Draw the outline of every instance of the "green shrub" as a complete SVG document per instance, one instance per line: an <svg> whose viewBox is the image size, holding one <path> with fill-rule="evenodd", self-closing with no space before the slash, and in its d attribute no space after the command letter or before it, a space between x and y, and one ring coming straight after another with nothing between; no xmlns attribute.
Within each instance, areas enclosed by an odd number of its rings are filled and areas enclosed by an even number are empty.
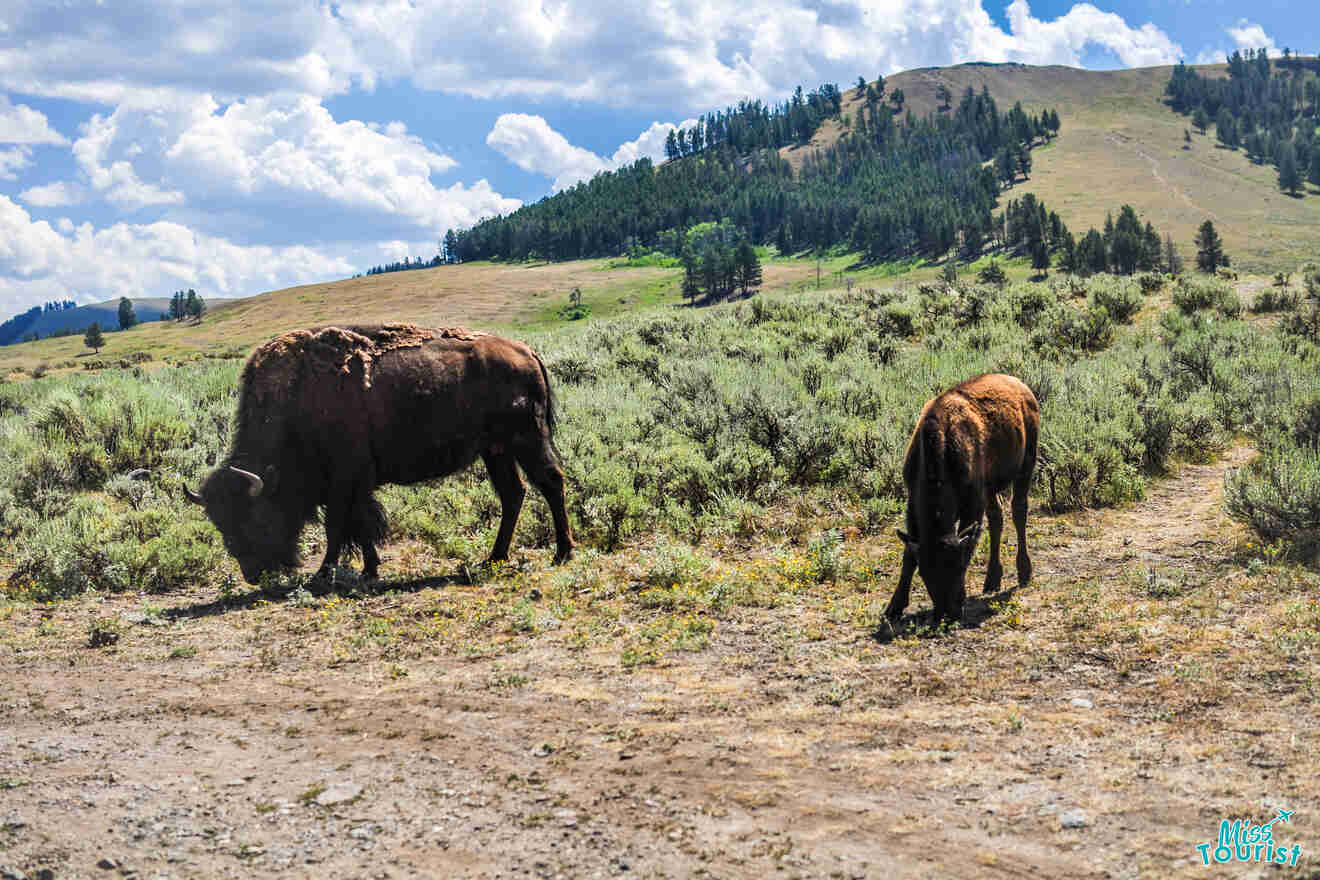
<svg viewBox="0 0 1320 880"><path fill-rule="evenodd" d="M1320 450L1315 447L1299 447L1283 441L1273 445L1254 460L1226 477L1224 501L1231 516L1249 526L1266 540L1283 540L1312 551L1320 538Z"/></svg>
<svg viewBox="0 0 1320 880"><path fill-rule="evenodd" d="M1265 288L1249 308L1252 313L1270 313L1284 311L1292 311L1296 309L1300 301L1300 294L1296 292L1289 293L1287 289L1277 290L1270 288Z"/></svg>
<svg viewBox="0 0 1320 880"><path fill-rule="evenodd" d="M1101 308L1115 321L1122 324L1128 324L1143 305L1142 291L1137 286L1126 280L1113 279L1106 282L1092 278L1091 285L1091 309Z"/></svg>
<svg viewBox="0 0 1320 880"><path fill-rule="evenodd" d="M1190 314L1196 311L1206 309L1214 309L1227 313L1232 310L1240 311L1241 307L1231 285L1222 279L1212 277L1200 278L1186 277L1179 280L1172 297L1173 304L1184 314Z"/></svg>

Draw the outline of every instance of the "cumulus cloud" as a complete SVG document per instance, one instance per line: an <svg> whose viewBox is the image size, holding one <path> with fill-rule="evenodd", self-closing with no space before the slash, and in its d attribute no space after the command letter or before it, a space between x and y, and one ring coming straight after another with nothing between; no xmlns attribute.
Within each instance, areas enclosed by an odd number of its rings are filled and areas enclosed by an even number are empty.
<svg viewBox="0 0 1320 880"><path fill-rule="evenodd" d="M12 104L6 95L0 94L0 143L33 145L38 144L67 144L68 140L52 128L44 114L24 104Z"/></svg>
<svg viewBox="0 0 1320 880"><path fill-rule="evenodd" d="M0 180L14 180L18 177L16 172L30 165L32 150L23 144L12 148L0 149Z"/></svg>
<svg viewBox="0 0 1320 880"><path fill-rule="evenodd" d="M1061 63L1079 67L1084 46L1092 45L1111 51L1126 67L1145 67L1176 63L1182 55L1181 47L1150 22L1132 29L1120 15L1103 11L1088 3L1075 4L1065 15L1051 21L1043 21L1032 16L1027 0L1014 0L1007 8L1013 43L1005 48L1005 52L1014 60L1029 63Z"/></svg>
<svg viewBox="0 0 1320 880"><path fill-rule="evenodd" d="M190 225L215 234L276 237L282 240L354 240L362 227L416 237L442 234L446 228L469 226L480 218L517 209L522 202L499 195L486 180L437 188L430 178L455 169L455 160L428 147L399 121L380 125L336 121L318 99L303 95L282 95L237 101L223 107L208 95L191 98L177 97L153 106L124 104L108 115L94 115L82 128L72 150L88 190L129 212L153 205L170 207ZM295 224L269 222L274 215L299 217ZM54 192L37 192L37 198L53 198Z"/></svg>
<svg viewBox="0 0 1320 880"><path fill-rule="evenodd" d="M1194 60L1199 64L1222 64L1234 50L1265 49L1270 57L1278 57L1282 54L1273 39L1268 36L1262 26L1241 18L1236 25L1225 28L1225 32L1233 41L1232 48L1208 48L1201 51Z"/></svg>
<svg viewBox="0 0 1320 880"><path fill-rule="evenodd" d="M166 222L138 225L121 223L98 229L89 224L75 225L65 219L53 226L45 221L36 221L20 206L0 194L0 310L14 313L42 300L57 297L86 302L102 301L123 295L140 296L149 291L164 291L188 284L221 296L247 295L266 290L351 274L354 267L341 257L332 257L310 247L239 246L220 238L203 235L178 224Z"/></svg>
<svg viewBox="0 0 1320 880"><path fill-rule="evenodd" d="M41 0L16 0L5 48L0 50L0 89L116 103L209 93L225 103L248 96L294 91L319 97L405 79L421 88L486 98L550 98L700 110L752 96L782 95L801 82L843 81L912 67L975 60L1078 64L1084 46L1101 46L1131 65L1170 63L1183 53L1154 24L1131 25L1120 16L1081 2L1053 20L1035 17L1024 0L1009 4L1009 31L994 23L980 0L892 0L880 6L868 0L669 0L654 5L593 0L347 0L332 4L279 0L250 4L159 2L100 3L95 0L69 0L56 11Z"/></svg>
<svg viewBox="0 0 1320 880"><path fill-rule="evenodd" d="M557 191L587 179L601 171L616 169L645 156L657 161L664 158L664 145L669 132L697 124L694 118L679 124L654 122L634 140L622 143L608 159L570 143L562 134L554 130L543 117L536 115L510 113L499 116L485 142L522 169L552 178L552 191Z"/></svg>
<svg viewBox="0 0 1320 880"><path fill-rule="evenodd" d="M76 184L65 181L60 181L44 185L35 186L23 191L19 196L24 202L39 207L53 207L74 205L82 203L85 197L84 189Z"/></svg>

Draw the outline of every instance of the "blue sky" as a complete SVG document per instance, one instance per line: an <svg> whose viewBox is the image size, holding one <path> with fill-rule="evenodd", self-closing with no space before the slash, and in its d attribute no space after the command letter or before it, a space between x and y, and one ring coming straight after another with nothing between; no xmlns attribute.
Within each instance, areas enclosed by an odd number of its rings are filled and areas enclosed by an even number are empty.
<svg viewBox="0 0 1320 880"><path fill-rule="evenodd" d="M1320 16L1301 3L1156 0L1086 3L965 0L661 0L635 4L586 0L259 0L237 4L199 0L128 2L9 0L0 7L0 318L53 298L93 303L120 296L164 296L188 286L210 297L247 295L279 287L346 276L407 255L431 257L440 236L644 155L660 156L669 129L746 96L780 100L798 84L841 83L915 67L983 60L1109 68L1222 59L1233 48L1259 46L1315 54L1320 48Z"/></svg>

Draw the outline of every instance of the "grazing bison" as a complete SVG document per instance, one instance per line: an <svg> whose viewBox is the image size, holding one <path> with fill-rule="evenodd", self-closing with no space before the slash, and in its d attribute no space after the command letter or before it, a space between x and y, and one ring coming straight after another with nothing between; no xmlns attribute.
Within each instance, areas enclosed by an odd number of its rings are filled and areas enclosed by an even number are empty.
<svg viewBox="0 0 1320 880"><path fill-rule="evenodd" d="M911 439L904 464L904 478L908 494L906 529L897 531L905 546L899 583L885 614L896 623L908 604L913 570L919 571L934 603L935 620L960 620L965 593L965 574L980 534L982 514L987 512L990 529L990 557L984 589L987 594L998 590L1003 576L998 552L1004 519L997 494L1013 486L1012 512L1018 537L1017 568L1020 584L1028 583L1032 570L1026 543L1028 492L1037 455L1039 405L1031 390L1016 377L989 373L966 381L925 403Z"/></svg>
<svg viewBox="0 0 1320 880"><path fill-rule="evenodd" d="M548 375L538 356L523 343L460 328L428 329L403 324L333 328L291 331L256 349L243 369L233 445L223 465L205 477L198 493L185 489L188 499L203 506L249 583L257 583L265 571L296 566L298 534L323 505L327 548L319 575L330 574L345 547L361 550L365 578L375 578L380 562L375 546L386 534L384 511L372 494L383 483L408 484L456 473L482 457L502 504L502 518L490 559L505 559L525 493L518 465L546 498L553 516L557 540L556 563L571 558L573 541L565 507L562 473L552 439L555 417Z"/></svg>

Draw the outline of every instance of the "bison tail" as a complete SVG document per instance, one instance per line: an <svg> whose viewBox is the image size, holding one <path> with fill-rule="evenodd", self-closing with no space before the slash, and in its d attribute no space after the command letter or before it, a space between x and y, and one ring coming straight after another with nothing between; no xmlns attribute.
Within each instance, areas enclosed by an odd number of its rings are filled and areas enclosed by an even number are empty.
<svg viewBox="0 0 1320 880"><path fill-rule="evenodd" d="M563 458L553 440L557 425L557 420L555 408L556 403L554 390L551 384L547 370L538 353L535 357L539 365L546 391L545 417L547 434L545 440L558 464L562 465Z"/></svg>
<svg viewBox="0 0 1320 880"><path fill-rule="evenodd" d="M546 390L546 424L550 439L552 440L556 429L557 423L555 411L555 394L549 378L548 371L538 353L536 357Z"/></svg>

